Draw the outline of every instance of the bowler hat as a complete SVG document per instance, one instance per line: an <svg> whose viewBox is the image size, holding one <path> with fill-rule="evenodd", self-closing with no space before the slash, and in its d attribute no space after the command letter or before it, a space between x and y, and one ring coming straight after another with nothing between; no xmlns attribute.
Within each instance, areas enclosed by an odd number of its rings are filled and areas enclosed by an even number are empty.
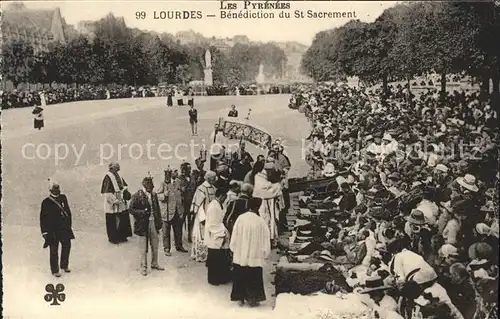
<svg viewBox="0 0 500 319"><path fill-rule="evenodd" d="M426 224L425 217L422 211L418 210L419 209L414 209L411 213L409 217L406 218L407 221L413 224L419 225L423 225Z"/></svg>

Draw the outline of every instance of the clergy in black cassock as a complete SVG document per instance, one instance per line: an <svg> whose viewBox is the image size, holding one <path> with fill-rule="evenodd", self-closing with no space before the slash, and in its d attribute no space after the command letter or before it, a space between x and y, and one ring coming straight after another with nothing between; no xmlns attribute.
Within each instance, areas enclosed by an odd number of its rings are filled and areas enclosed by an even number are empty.
<svg viewBox="0 0 500 319"><path fill-rule="evenodd" d="M120 165L117 163L111 163L109 166L109 172L104 176L101 188L101 192L104 196L104 209L106 216L106 228L109 242L116 244L127 241L127 237L132 237L132 232L130 218L127 206L127 200L130 200L130 193L127 189L127 185L123 178L118 173L120 169Z"/></svg>

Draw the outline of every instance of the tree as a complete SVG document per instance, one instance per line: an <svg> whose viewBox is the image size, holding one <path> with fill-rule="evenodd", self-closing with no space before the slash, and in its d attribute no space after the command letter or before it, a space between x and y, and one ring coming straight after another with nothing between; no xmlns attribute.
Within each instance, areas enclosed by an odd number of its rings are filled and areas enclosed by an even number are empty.
<svg viewBox="0 0 500 319"><path fill-rule="evenodd" d="M330 30L319 32L315 37L310 48L304 53L301 64L302 69L314 79L317 81L324 81L337 80L342 78L345 76L344 69L338 59L338 54L337 45L339 41L339 30L337 29Z"/></svg>
<svg viewBox="0 0 500 319"><path fill-rule="evenodd" d="M286 55L284 51L276 45L272 43L267 43L260 46L260 54L261 58L264 68L264 72L267 77L271 77L275 76L278 77L282 77L287 61Z"/></svg>
<svg viewBox="0 0 500 319"><path fill-rule="evenodd" d="M35 57L33 47L22 41L18 41L10 41L4 44L3 48L4 72L4 78L11 81L16 89L20 83L29 81L32 74L32 70L35 63Z"/></svg>

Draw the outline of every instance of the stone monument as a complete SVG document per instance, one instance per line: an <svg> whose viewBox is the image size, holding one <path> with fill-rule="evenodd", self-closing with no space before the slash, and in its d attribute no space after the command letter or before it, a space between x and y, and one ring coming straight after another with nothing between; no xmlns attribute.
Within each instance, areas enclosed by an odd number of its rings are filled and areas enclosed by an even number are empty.
<svg viewBox="0 0 500 319"><path fill-rule="evenodd" d="M257 85L258 84L263 84L265 81L265 76L263 71L264 67L262 63L259 66L259 72L256 78Z"/></svg>
<svg viewBox="0 0 500 319"><path fill-rule="evenodd" d="M209 50L207 49L205 53L205 59L204 78L204 85L207 86L212 86L213 84L212 67L211 58L211 54Z"/></svg>

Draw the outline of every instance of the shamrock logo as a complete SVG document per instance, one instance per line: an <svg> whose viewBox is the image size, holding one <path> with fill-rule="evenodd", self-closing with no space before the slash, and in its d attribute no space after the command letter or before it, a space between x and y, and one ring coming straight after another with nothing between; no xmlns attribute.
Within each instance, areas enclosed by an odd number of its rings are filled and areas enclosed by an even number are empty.
<svg viewBox="0 0 500 319"><path fill-rule="evenodd" d="M49 293L45 294L44 299L47 302L53 302L49 305L53 306L54 305L60 305L59 301L60 302L64 302L66 298L66 294L62 293L65 289L64 285L62 284L57 284L54 288L54 284L47 284L45 288L46 292L48 292Z"/></svg>

